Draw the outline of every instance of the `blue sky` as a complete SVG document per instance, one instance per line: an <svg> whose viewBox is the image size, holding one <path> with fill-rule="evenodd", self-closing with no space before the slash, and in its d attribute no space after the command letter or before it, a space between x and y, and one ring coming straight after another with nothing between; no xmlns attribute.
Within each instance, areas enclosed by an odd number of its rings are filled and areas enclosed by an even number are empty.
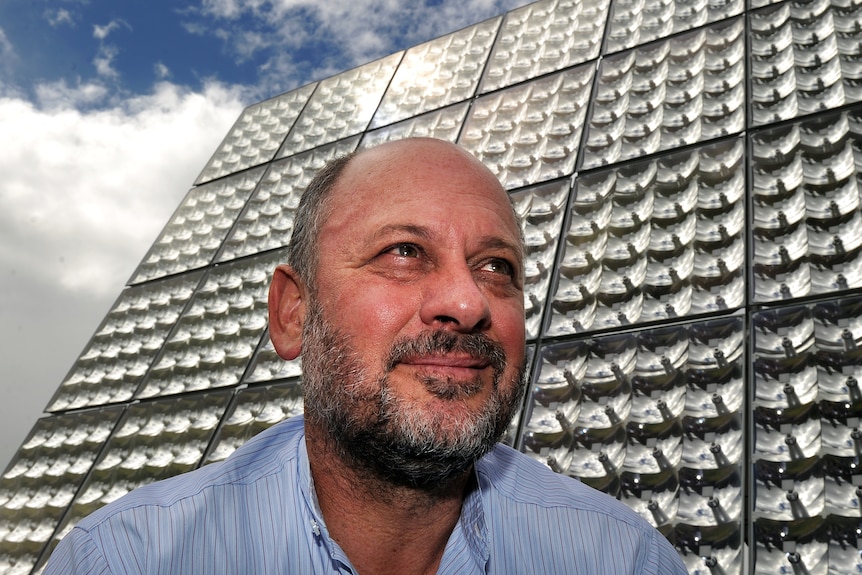
<svg viewBox="0 0 862 575"><path fill-rule="evenodd" d="M527 4L526 0L347 0L3 0L0 4L0 366L0 470L12 457L157 235L245 106Z"/></svg>

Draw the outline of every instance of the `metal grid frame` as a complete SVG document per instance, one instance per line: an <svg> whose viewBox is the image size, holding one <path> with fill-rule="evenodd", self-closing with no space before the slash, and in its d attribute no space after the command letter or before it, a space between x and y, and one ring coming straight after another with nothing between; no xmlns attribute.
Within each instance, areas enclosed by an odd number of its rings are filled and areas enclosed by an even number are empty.
<svg viewBox="0 0 862 575"><path fill-rule="evenodd" d="M231 308L259 311L260 290L226 286L227 296L205 280L232 268L260 270L277 262L289 233L297 194L313 169L335 153L414 135L432 135L465 145L499 175L525 222L530 391L505 440L554 468L616 495L653 523L675 544L691 573L771 573L777 570L841 573L859 569L859 435L862 322L860 298L862 123L862 3L858 0L763 1L625 0L542 0L488 21L248 107L223 141L59 389L31 437L75 419L155 417L170 405L209 405L209 425L201 427L194 453L184 464L135 471L115 487L123 489L224 458L249 435L300 410L299 363L279 361L259 320L234 330ZM0 480L0 566L10 573L38 572L58 538L97 500L87 495L125 439L124 422L78 451L73 446L40 452L41 465L30 465L34 448L29 437ZM232 377L200 386L174 386L177 375L165 367L182 334L198 328L199 339L244 337ZM39 536L27 537L15 518L25 498L15 490L25 475L29 486L64 486L66 498L28 508L27 518L39 517ZM406 63L448 57L454 64L430 83L424 74L412 79ZM50 472L76 456L74 478ZM155 431L147 441L169 445L171 433ZM463 73L470 82L448 87L448 78ZM418 95L400 105L394 93ZM482 38L476 51L464 38Z"/></svg>

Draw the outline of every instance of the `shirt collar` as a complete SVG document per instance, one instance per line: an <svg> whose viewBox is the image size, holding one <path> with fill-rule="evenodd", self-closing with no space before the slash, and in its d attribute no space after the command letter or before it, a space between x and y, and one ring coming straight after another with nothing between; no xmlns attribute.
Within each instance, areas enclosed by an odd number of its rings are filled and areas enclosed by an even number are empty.
<svg viewBox="0 0 862 575"><path fill-rule="evenodd" d="M350 561L344 552L336 542L331 539L324 521L315 490L309 464L305 435L304 430L299 439L297 451L297 459L299 486L305 509L305 516L308 522L307 528L309 533L309 537L315 544L323 546L327 551L331 560L336 564L350 566Z"/></svg>
<svg viewBox="0 0 862 575"><path fill-rule="evenodd" d="M300 439L298 447L297 460L299 483L299 488L311 521L318 524L318 529L323 526L322 515L319 505L314 487L310 469L304 431Z"/></svg>
<svg viewBox="0 0 862 575"><path fill-rule="evenodd" d="M473 479L466 495L462 508L460 519L463 534L472 552L476 558L480 558L483 564L487 561L490 555L490 547L483 503L481 478L474 464Z"/></svg>

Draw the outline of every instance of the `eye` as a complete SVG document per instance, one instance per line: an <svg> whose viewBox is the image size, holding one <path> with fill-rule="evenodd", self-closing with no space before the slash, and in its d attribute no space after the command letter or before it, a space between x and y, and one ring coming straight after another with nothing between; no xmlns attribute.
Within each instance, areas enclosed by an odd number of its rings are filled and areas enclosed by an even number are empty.
<svg viewBox="0 0 862 575"><path fill-rule="evenodd" d="M515 274L514 266L504 259L495 258L488 261L482 268L495 273L513 277Z"/></svg>
<svg viewBox="0 0 862 575"><path fill-rule="evenodd" d="M413 244L405 243L395 245L387 249L385 253L389 253L400 257L409 258L414 258L419 257L420 253L419 248Z"/></svg>

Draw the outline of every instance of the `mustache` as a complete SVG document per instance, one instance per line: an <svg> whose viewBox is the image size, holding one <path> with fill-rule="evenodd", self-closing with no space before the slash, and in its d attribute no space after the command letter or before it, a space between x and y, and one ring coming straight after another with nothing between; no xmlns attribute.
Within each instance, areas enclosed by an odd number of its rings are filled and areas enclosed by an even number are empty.
<svg viewBox="0 0 862 575"><path fill-rule="evenodd" d="M501 345L483 334L460 334L447 331L435 331L423 333L415 337L405 337L394 343L385 361L385 368L387 372L391 371L396 365L406 358L416 356L441 355L449 353L458 353L465 354L475 359L487 362L496 374L502 373L507 365L506 355Z"/></svg>

